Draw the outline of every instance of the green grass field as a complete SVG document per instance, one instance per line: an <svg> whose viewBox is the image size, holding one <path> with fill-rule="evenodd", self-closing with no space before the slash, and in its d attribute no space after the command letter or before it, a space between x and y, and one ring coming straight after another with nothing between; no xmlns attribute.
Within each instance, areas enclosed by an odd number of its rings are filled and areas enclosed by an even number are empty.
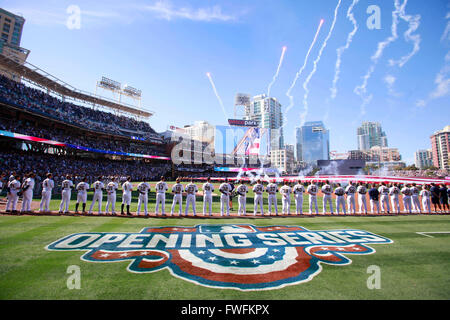
<svg viewBox="0 0 450 320"><path fill-rule="evenodd" d="M414 215L367 217L277 217L254 219L217 219L211 220L187 218L166 218L130 219L114 217L54 216L17 216L1 215L0 220L0 299L191 299L195 300L214 299L318 299L450 299L450 233L421 235L415 232L450 232L450 216L438 215ZM151 273L137 274L125 270L129 262L99 263L81 261L82 251L46 251L45 246L69 234L85 232L139 232L142 228L152 226L193 226L206 223L215 224L247 223L259 226L292 225L302 226L311 230L356 229L365 230L394 240L393 244L372 244L377 253L369 255L347 255L352 261L351 265L337 266L322 264L323 271L308 282L274 290L245 292L236 290L207 288L175 277L166 269ZM81 275L81 289L68 290L66 283L68 278L67 268L72 265L80 266ZM367 280L371 275L366 271L370 265L380 266L381 275L381 289L368 289ZM56 198L52 203L52 209L56 211L60 201ZM170 208L172 198L168 197L166 208ZM197 209L201 212L201 201L197 201ZM154 205L154 201L150 200L150 211Z"/></svg>

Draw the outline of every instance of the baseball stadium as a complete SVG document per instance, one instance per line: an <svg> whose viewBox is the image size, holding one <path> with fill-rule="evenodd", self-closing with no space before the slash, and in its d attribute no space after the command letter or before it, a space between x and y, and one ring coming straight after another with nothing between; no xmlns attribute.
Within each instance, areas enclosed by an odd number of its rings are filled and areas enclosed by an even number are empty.
<svg viewBox="0 0 450 320"><path fill-rule="evenodd" d="M3 49L0 59L0 300L357 300L450 300L450 210L448 204L450 181L446 166L427 173L391 170L372 172L361 165L357 169L328 171L305 166L300 170L283 170L273 162L274 146L280 144L280 130L265 127L253 118L227 119L199 138L185 128L171 127L166 132L157 132L153 126L154 112L141 105L142 91L100 75L93 93L76 88L43 68L16 58ZM250 108L250 96L237 94L235 108Z"/></svg>

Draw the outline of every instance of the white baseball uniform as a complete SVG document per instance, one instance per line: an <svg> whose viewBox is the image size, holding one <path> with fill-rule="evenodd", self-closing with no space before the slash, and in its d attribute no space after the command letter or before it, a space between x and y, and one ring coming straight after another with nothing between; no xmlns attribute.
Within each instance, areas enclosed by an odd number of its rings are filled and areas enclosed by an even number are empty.
<svg viewBox="0 0 450 320"><path fill-rule="evenodd" d="M172 206L171 209L171 215L173 215L173 212L177 203L179 204L179 214L181 217L182 211L182 193L184 190L183 184L177 183L172 187L172 193L174 193Z"/></svg>
<svg viewBox="0 0 450 320"><path fill-rule="evenodd" d="M410 188L411 192L412 206L413 212L417 213L421 213L422 210L421 209L419 197L419 190L417 187L413 186Z"/></svg>
<svg viewBox="0 0 450 320"><path fill-rule="evenodd" d="M59 212L62 212L67 213L69 207L71 195L71 188L73 187L73 183L71 180L67 179L63 181L61 185L62 189L62 198L59 209Z"/></svg>
<svg viewBox="0 0 450 320"><path fill-rule="evenodd" d="M411 189L405 186L401 190L402 195L403 193L403 198L404 210L407 211L411 214L412 212L411 193Z"/></svg>
<svg viewBox="0 0 450 320"><path fill-rule="evenodd" d="M94 193L92 202L89 210L89 214L92 214L92 210L95 203L98 201L98 214L102 214L102 206L103 192L104 186L103 182L99 181L95 181L92 186L94 190Z"/></svg>
<svg viewBox="0 0 450 320"><path fill-rule="evenodd" d="M114 215L115 213L116 193L117 188L118 190L118 183L113 181L111 181L106 185L107 197L107 201L105 209L105 211L108 215L109 211L109 207L111 206L111 210Z"/></svg>
<svg viewBox="0 0 450 320"><path fill-rule="evenodd" d="M87 202L87 190L89 189L89 185L87 182L83 182L78 183L76 187L77 192L78 190L77 197L77 203L81 203L80 202L84 204Z"/></svg>
<svg viewBox="0 0 450 320"><path fill-rule="evenodd" d="M42 188L43 186L42 193L42 197L41 199L39 212L49 212L49 206L51 198L52 192L53 187L54 189L54 182L51 178L46 178L42 183Z"/></svg>
<svg viewBox="0 0 450 320"><path fill-rule="evenodd" d="M33 196L33 191L35 184L35 182L33 178L29 177L25 181L23 185L23 188L28 187L24 192L23 190L23 198L21 212L27 212L31 211L31 204Z"/></svg>
<svg viewBox="0 0 450 320"><path fill-rule="evenodd" d="M339 186L334 191L334 192L336 195L336 207L338 215L340 212L340 208L342 207L342 210L344 214L346 214L345 201L344 197L345 191L343 187Z"/></svg>
<svg viewBox="0 0 450 320"><path fill-rule="evenodd" d="M314 184L310 184L307 188L307 192L309 195L309 214L312 214L313 207L313 203L315 207L315 213L318 214L318 210L317 197L318 187Z"/></svg>
<svg viewBox="0 0 450 320"><path fill-rule="evenodd" d="M258 210L257 209L259 205L261 211L261 215L265 214L264 213L263 206L263 196L264 186L261 184L257 184L253 187L253 191L255 195L254 198L254 215L256 215Z"/></svg>
<svg viewBox="0 0 450 320"><path fill-rule="evenodd" d="M390 211L389 198L389 189L387 186L383 186L383 185L379 187L378 190L380 194L380 201L381 211L382 213L387 212L389 213Z"/></svg>
<svg viewBox="0 0 450 320"><path fill-rule="evenodd" d="M331 195L333 190L332 191L332 187L328 184L326 184L322 186L321 190L324 195L323 198L323 214L327 213L326 212L326 208L327 202L329 205L331 214L335 213L333 211L332 199Z"/></svg>
<svg viewBox="0 0 450 320"><path fill-rule="evenodd" d="M270 216L272 212L272 206L274 206L276 215L278 215L277 201L277 197L276 194L278 190L278 186L274 183L269 183L266 188L266 192L268 193L268 212Z"/></svg>
<svg viewBox="0 0 450 320"><path fill-rule="evenodd" d="M7 186L9 189L9 193L8 191L7 198L6 211L13 210L11 211L16 211L17 201L18 203L18 197L17 193L19 192L21 185L21 184L18 180L14 179L11 181L9 181Z"/></svg>
<svg viewBox="0 0 450 320"><path fill-rule="evenodd" d="M366 215L368 211L367 208L367 201L366 197L367 189L364 185L359 185L356 190L358 194L358 199L359 209L358 213L363 213L362 207L363 208L364 206L364 212Z"/></svg>
<svg viewBox="0 0 450 320"><path fill-rule="evenodd" d="M356 213L355 196L356 190L355 186L354 186L350 184L346 187L345 191L347 195L347 211L354 214Z"/></svg>
<svg viewBox="0 0 450 320"><path fill-rule="evenodd" d="M420 195L422 198L422 205L424 209L425 212L431 213L431 193L429 190L423 189L422 189L420 193Z"/></svg>
<svg viewBox="0 0 450 320"><path fill-rule="evenodd" d="M157 183L155 187L156 191L156 205L155 212L157 216L159 212L159 207L161 204L161 211L162 215L165 215L165 194L168 189L168 186L166 182L165 181L161 181Z"/></svg>
<svg viewBox="0 0 450 320"><path fill-rule="evenodd" d="M393 186L389 189L389 193L390 195L392 208L394 213L400 213L400 208L399 197L400 191L398 187L394 186Z"/></svg>
<svg viewBox="0 0 450 320"><path fill-rule="evenodd" d="M294 196L296 207L296 213L299 214L303 214L303 194L305 191L304 187L303 185L299 183L300 184L296 184L293 189Z"/></svg>
<svg viewBox="0 0 450 320"><path fill-rule="evenodd" d="M246 214L246 195L248 192L248 188L246 185L242 184L241 185L240 184L236 190L236 191L238 194L238 206L239 204L238 211L238 215L240 216L241 214L244 215Z"/></svg>
<svg viewBox="0 0 450 320"><path fill-rule="evenodd" d="M230 187L229 183L223 182L219 187L219 191L221 191L220 205L221 207L221 216L225 215L224 214L224 208L226 207L227 216L229 216L229 197L231 190L231 185Z"/></svg>
<svg viewBox="0 0 450 320"><path fill-rule="evenodd" d="M192 205L193 211L194 216L196 216L196 193L198 192L198 188L194 183L190 183L186 185L185 190L187 194L186 196L186 200L185 215L188 215L189 207L191 205Z"/></svg>
<svg viewBox="0 0 450 320"><path fill-rule="evenodd" d="M127 181L122 184L122 192L123 190L122 199L122 204L129 206L131 203L132 194L133 186L131 182Z"/></svg>
<svg viewBox="0 0 450 320"><path fill-rule="evenodd" d="M291 202L290 195L292 191L291 187L289 185L285 185L280 188L280 193L282 196L282 212L285 214L289 214L290 216L290 206Z"/></svg>
<svg viewBox="0 0 450 320"><path fill-rule="evenodd" d="M214 187L212 183L207 182L205 183L204 183L202 187L203 193L203 215L207 214L206 213L206 208L208 204L209 214L211 217L212 213L212 192L214 191Z"/></svg>
<svg viewBox="0 0 450 320"><path fill-rule="evenodd" d="M140 211L142 204L144 208L144 213L147 217L148 213L148 191L150 191L151 187L147 182L142 182L138 184L137 189L139 193L138 199L137 214L138 216L140 213Z"/></svg>

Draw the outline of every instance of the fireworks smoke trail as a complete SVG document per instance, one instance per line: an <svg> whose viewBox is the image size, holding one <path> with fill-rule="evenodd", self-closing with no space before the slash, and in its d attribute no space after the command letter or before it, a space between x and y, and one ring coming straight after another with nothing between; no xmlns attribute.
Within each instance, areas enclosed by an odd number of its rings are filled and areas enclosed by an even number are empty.
<svg viewBox="0 0 450 320"><path fill-rule="evenodd" d="M296 75L293 82L290 87L286 93L287 96L289 97L290 103L286 109L285 114L293 107L294 103L293 97L291 94L291 92L295 85L298 79L302 73L306 66L310 53L316 42L320 31L325 20L321 19L315 35L313 40L307 52L303 65ZM283 127L286 123L284 122Z"/></svg>
<svg viewBox="0 0 450 320"><path fill-rule="evenodd" d="M228 119L228 116L225 110L225 108L223 102L216 89L215 85L213 81L210 73L208 72L207 71L206 75L208 78L210 82L214 92L218 100L223 112L226 119Z"/></svg>
<svg viewBox="0 0 450 320"><path fill-rule="evenodd" d="M303 84L303 87L305 91L303 102L304 108L304 110L301 115L301 122L300 126L303 126L306 117L308 112L308 103L307 101L309 93L308 85L311 79L315 73L316 72L318 63L320 62L321 56L323 52L327 45L327 43L331 36L335 26L337 18L338 11L341 4L342 0L339 0L334 12L334 17L329 32L322 45L319 51L318 55L313 64L313 69L310 73L306 79Z"/></svg>
<svg viewBox="0 0 450 320"><path fill-rule="evenodd" d="M272 86L275 82L279 74L280 70L281 67L283 62L285 53L287 48L286 46L283 46L281 55L277 69L272 81L271 82L268 87L267 92L267 96L270 97L270 91Z"/></svg>
<svg viewBox="0 0 450 320"><path fill-rule="evenodd" d="M345 45L337 49L337 58L335 68L335 73L333 81L332 88L330 89L331 93L331 99L335 98L337 94L337 83L339 79L341 60L344 51L348 49L358 29L358 25L356 20L352 12L354 7L360 0L353 0L353 2L350 6L347 12L347 18L352 22L353 26L353 30L349 34Z"/></svg>
<svg viewBox="0 0 450 320"><path fill-rule="evenodd" d="M370 78L375 69L375 67L383 53L384 49L391 43L395 41L398 37L397 31L398 21L398 17L402 9L406 4L407 0L405 0L402 6L398 7L392 12L392 16L393 20L391 27L391 36L384 40L378 43L377 49L373 56L371 57L372 63L368 71L363 78L363 83L359 86L355 87L354 93L360 96L363 100L360 109L360 116L365 115L366 111L366 107L370 102L373 96L371 95L367 95L367 85Z"/></svg>
<svg viewBox="0 0 450 320"><path fill-rule="evenodd" d="M420 21L421 17L420 15L410 16L412 15L406 15L405 11L405 7L408 1L406 0L401 7L399 0L395 0L395 7L400 10L399 17L406 22L408 22L409 27L407 31L404 33L404 37L407 42L413 42L413 49L409 54L402 57L398 61L392 60L394 59L389 60L389 65L392 66L397 65L401 67L408 62L411 57L413 56L420 50L421 36L417 34L413 35L411 34L416 31L420 25Z"/></svg>

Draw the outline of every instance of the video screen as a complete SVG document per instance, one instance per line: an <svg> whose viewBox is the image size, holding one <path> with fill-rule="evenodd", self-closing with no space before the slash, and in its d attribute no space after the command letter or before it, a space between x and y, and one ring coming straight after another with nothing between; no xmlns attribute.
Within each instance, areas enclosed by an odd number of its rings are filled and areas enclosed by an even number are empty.
<svg viewBox="0 0 450 320"><path fill-rule="evenodd" d="M270 143L270 130L265 128L228 126L216 126L215 135L215 154L224 154L244 156L264 156L268 155Z"/></svg>

